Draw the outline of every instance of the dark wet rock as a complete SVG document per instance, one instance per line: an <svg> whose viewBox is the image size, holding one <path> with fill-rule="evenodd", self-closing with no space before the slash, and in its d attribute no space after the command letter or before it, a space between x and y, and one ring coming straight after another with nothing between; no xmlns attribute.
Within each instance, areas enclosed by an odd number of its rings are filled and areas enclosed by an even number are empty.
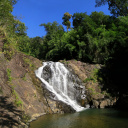
<svg viewBox="0 0 128 128"><path fill-rule="evenodd" d="M57 104L57 108L59 108L62 112L67 113L72 113L76 112L72 107L60 101L58 101Z"/></svg>
<svg viewBox="0 0 128 128"><path fill-rule="evenodd" d="M46 65L43 69L43 74L42 72L41 77L47 81L49 80L47 79L50 79L52 75L52 70L51 72L50 66Z"/></svg>

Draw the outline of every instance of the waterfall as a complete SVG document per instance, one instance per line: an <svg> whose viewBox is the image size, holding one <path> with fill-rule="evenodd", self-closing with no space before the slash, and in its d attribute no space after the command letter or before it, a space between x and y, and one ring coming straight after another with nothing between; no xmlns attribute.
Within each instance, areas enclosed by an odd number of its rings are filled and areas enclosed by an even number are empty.
<svg viewBox="0 0 128 128"><path fill-rule="evenodd" d="M62 63L58 62L43 62L43 66L39 68L39 69L35 71L36 76L41 80L48 90L54 94L55 95L54 99L57 100L59 100L69 105L75 110L78 112L84 110L85 108L80 106L78 103L78 101L85 98L85 90L84 86L83 86L79 84L80 82L76 76L71 73L70 72Z"/></svg>

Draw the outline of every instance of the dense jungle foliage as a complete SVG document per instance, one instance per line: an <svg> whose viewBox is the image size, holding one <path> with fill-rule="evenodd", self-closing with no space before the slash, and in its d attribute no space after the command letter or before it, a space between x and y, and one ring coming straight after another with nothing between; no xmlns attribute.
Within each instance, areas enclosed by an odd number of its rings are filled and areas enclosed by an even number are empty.
<svg viewBox="0 0 128 128"><path fill-rule="evenodd" d="M128 94L127 76L128 68L128 18L127 14L128 12L128 0L96 0L96 6L100 6L108 3L110 12L111 12L112 16L106 15L102 12L93 12L88 16L86 12L82 13L75 13L72 15L67 12L63 15L62 20L62 24L67 27L67 31L65 31L64 27L56 22L44 24L43 22L40 26L42 26L45 28L46 34L44 37L39 37L29 38L26 33L27 28L24 23L21 22L15 17L10 13L13 11L13 5L16 4L16 0L0 0L0 37L4 39L4 46L3 51L7 59L11 59L15 51L20 51L33 56L42 60L58 61L59 60L66 59L64 60L74 59L89 63L98 63L104 65L104 67L99 73L103 78L102 82L108 89L108 90L116 92L116 95L127 96ZM71 17L72 19L72 28L71 25Z"/></svg>

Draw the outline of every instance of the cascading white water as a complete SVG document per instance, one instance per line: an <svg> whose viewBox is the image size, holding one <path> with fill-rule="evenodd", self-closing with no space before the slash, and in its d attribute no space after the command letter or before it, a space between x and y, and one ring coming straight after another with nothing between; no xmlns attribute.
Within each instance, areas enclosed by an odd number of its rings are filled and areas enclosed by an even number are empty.
<svg viewBox="0 0 128 128"><path fill-rule="evenodd" d="M55 99L58 100L59 100L71 106L72 108L78 112L83 110L87 108L82 107L78 104L76 98L77 100L80 96L78 93L79 90L79 92L81 91L81 99L84 98L85 98L85 91L84 91L82 86L78 85L78 81L75 79L75 75L74 77L63 64L59 62L44 62L42 67L35 71L36 76L46 85L46 88L54 94L55 94ZM76 88L79 88L78 91Z"/></svg>

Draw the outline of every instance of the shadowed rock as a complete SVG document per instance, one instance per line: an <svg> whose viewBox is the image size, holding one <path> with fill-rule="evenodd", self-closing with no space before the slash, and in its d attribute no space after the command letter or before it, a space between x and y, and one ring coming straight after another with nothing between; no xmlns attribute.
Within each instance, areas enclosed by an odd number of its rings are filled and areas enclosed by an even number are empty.
<svg viewBox="0 0 128 128"><path fill-rule="evenodd" d="M41 77L47 81L49 80L47 79L50 79L52 75L52 70L51 72L50 66L46 65L43 69Z"/></svg>

